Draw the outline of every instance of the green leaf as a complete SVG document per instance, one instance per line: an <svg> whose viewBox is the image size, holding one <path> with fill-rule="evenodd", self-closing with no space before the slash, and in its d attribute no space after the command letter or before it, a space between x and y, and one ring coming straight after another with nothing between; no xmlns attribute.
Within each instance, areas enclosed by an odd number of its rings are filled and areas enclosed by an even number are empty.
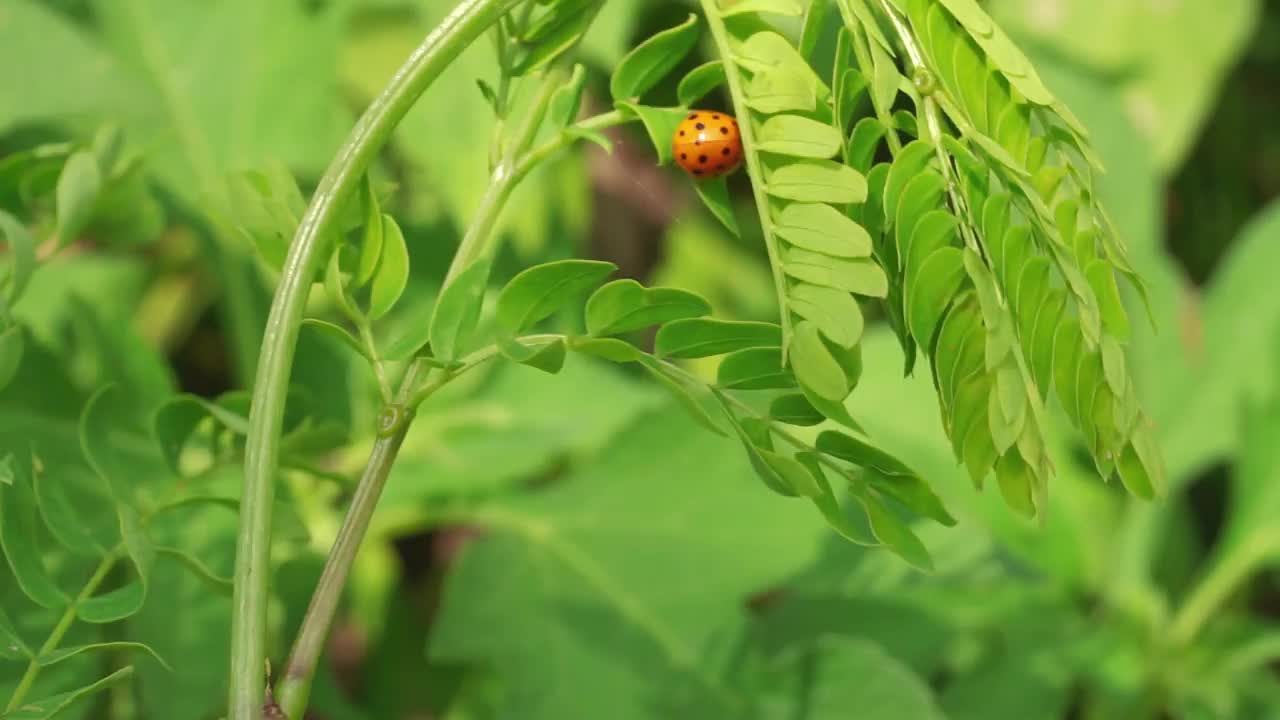
<svg viewBox="0 0 1280 720"><path fill-rule="evenodd" d="M0 332L0 390L4 389L13 379L20 368L25 346L24 331L22 325L14 325Z"/></svg>
<svg viewBox="0 0 1280 720"><path fill-rule="evenodd" d="M367 360L371 361L366 348L358 339L345 329L333 323L315 318L304 318L300 327L309 328L319 335L330 339L348 348Z"/></svg>
<svg viewBox="0 0 1280 720"><path fill-rule="evenodd" d="M796 380L792 373L784 368L782 362L782 352L780 348L758 347L736 351L726 356L718 367L717 384L724 389L750 390L773 389L791 389L797 386Z"/></svg>
<svg viewBox="0 0 1280 720"><path fill-rule="evenodd" d="M334 249L326 268L324 285L327 296L347 318L353 321L358 321L362 316L352 300L345 283L346 279L341 269L343 252L351 250L348 246L340 245Z"/></svg>
<svg viewBox="0 0 1280 720"><path fill-rule="evenodd" d="M91 684L70 692L63 693L35 701L27 702L11 710L0 713L0 720L50 720L78 701L121 683L133 675L134 670L133 666L126 666Z"/></svg>
<svg viewBox="0 0 1280 720"><path fill-rule="evenodd" d="M896 64L879 42L868 43L872 61L872 98L880 112L886 114L890 112L897 97L902 78Z"/></svg>
<svg viewBox="0 0 1280 720"><path fill-rule="evenodd" d="M44 564L38 539L39 535L36 501L32 486L32 467L29 453L19 452L9 466L14 475L13 483L0 485L0 545L18 587L31 601L45 608L59 608L67 603L67 597L55 584Z"/></svg>
<svg viewBox="0 0 1280 720"><path fill-rule="evenodd" d="M871 237L863 227L829 205L810 203L790 203L775 215L773 228L776 234L784 240L797 247L839 258L869 257L872 249Z"/></svg>
<svg viewBox="0 0 1280 720"><path fill-rule="evenodd" d="M467 344L477 325L481 313L490 275L490 262L488 258L481 258L464 269L444 287L432 311L429 337L433 355L444 360L456 360L467 348Z"/></svg>
<svg viewBox="0 0 1280 720"><path fill-rule="evenodd" d="M656 333L655 352L660 356L674 358L702 358L755 348L781 348L781 328L775 324L755 322L729 321L701 318L674 321L664 326Z"/></svg>
<svg viewBox="0 0 1280 720"><path fill-rule="evenodd" d="M643 417L605 449L538 494L506 493L487 502L467 524L483 529L475 542L468 544L448 577L440 614L431 635L430 658L447 664L501 668L504 692L495 711L526 720L601 718L633 720L659 717L738 718L755 703L756 690L718 672L708 673L706 649L718 639L732 647L743 641L736 618L743 599L810 562L822 544L810 510L802 503L787 503L743 485L749 467L741 449L708 435L673 408ZM595 634L583 634L583 627L612 628L607 653ZM655 531L679 552L650 552ZM670 593L671 588L696 576L698 593ZM575 682L566 684L553 679L565 668L574 668ZM706 533L705 518L718 514L714 538ZM727 546L736 560L722 563ZM653 706L657 696L676 704ZM615 518L610 508L629 509Z"/></svg>
<svg viewBox="0 0 1280 720"><path fill-rule="evenodd" d="M826 420L825 416L816 409L806 398L803 394L786 394L776 398L770 403L769 416L774 420L787 424L805 427L811 427L820 424Z"/></svg>
<svg viewBox="0 0 1280 720"><path fill-rule="evenodd" d="M549 20L536 31L528 34L524 40L533 43L514 64L511 71L514 76L519 77L535 72L551 63L577 44L590 25L599 9L600 4L591 2L579 2L573 4L561 3L559 7L567 8L569 12L557 13L553 10L550 14L543 17Z"/></svg>
<svg viewBox="0 0 1280 720"><path fill-rule="evenodd" d="M563 129L576 120L580 110L581 100L585 82L585 70L583 64L575 64L569 80L557 90L552 97L547 114L547 122L552 128Z"/></svg>
<svg viewBox="0 0 1280 720"><path fill-rule="evenodd" d="M516 275L502 290L497 300L496 321L509 334L520 333L564 307L570 301L594 288L617 269L616 265L607 262L583 260L564 260L531 267Z"/></svg>
<svg viewBox="0 0 1280 720"><path fill-rule="evenodd" d="M732 201L725 176L696 181L693 185L696 192L704 204L721 223L735 236L739 235L739 229L734 212Z"/></svg>
<svg viewBox="0 0 1280 720"><path fill-rule="evenodd" d="M906 522L892 512L881 500L871 493L864 493L858 497L866 511L873 533L885 545L914 566L926 570L933 570L933 563L927 549Z"/></svg>
<svg viewBox="0 0 1280 720"><path fill-rule="evenodd" d="M11 308L21 296L36 266L36 242L34 238L23 224L7 212L0 210L0 241L6 245L8 265L5 274L0 275L0 284L8 283L4 296ZM0 380L0 387L6 384Z"/></svg>
<svg viewBox="0 0 1280 720"><path fill-rule="evenodd" d="M527 344L515 339L505 339L499 338L498 345L501 353L506 357L518 363L523 364L553 375L559 373L563 368L567 351L567 345L563 338L556 338L548 342Z"/></svg>
<svg viewBox="0 0 1280 720"><path fill-rule="evenodd" d="M658 164L663 165L669 164L672 159L672 139L679 125L686 116L687 110L683 108L664 108L647 106L626 102L617 102L618 108L640 119L650 138L658 157Z"/></svg>
<svg viewBox="0 0 1280 720"><path fill-rule="evenodd" d="M675 320L705 316L711 312L710 304L703 298L693 293L673 288L646 288L630 278L611 282L598 289L589 299L586 306L586 323L589 334L596 336L614 335Z"/></svg>
<svg viewBox="0 0 1280 720"><path fill-rule="evenodd" d="M657 33L639 45L624 57L612 74L610 85L611 94L615 101L625 101L640 97L650 90L678 65L693 48L698 38L697 15L690 14L684 23Z"/></svg>
<svg viewBox="0 0 1280 720"><path fill-rule="evenodd" d="M784 270L788 276L818 286L838 289L870 297L886 297L888 290L888 280L886 274L873 259L839 259L803 250L791 249L784 259Z"/></svg>
<svg viewBox="0 0 1280 720"><path fill-rule="evenodd" d="M962 251L951 246L936 251L926 259L918 272L914 273L909 287L906 317L908 325L921 346L931 349L933 336L939 321L965 277Z"/></svg>
<svg viewBox="0 0 1280 720"><path fill-rule="evenodd" d="M842 369L821 339L817 325L807 320L796 324L790 349L790 359L797 380L820 396L832 402L841 402L848 396L851 389Z"/></svg>
<svg viewBox="0 0 1280 720"><path fill-rule="evenodd" d="M113 641L88 644L57 649L36 658L37 664L42 667L48 667L77 656L88 652L137 653L148 655L166 670L174 670L154 649L143 643L124 641Z"/></svg>
<svg viewBox="0 0 1280 720"><path fill-rule="evenodd" d="M74 153L69 157L58 179L56 190L56 231L58 247L64 247L76 240L91 220L102 189L102 175L92 151L82 150Z"/></svg>
<svg viewBox="0 0 1280 720"><path fill-rule="evenodd" d="M798 115L774 115L767 119L758 130L756 149L759 151L791 156L820 159L829 159L840 151L842 144L842 139L838 130L830 125Z"/></svg>
<svg viewBox="0 0 1280 720"><path fill-rule="evenodd" d="M372 278L368 314L370 320L377 320L388 312L399 299L407 285L409 274L409 258L407 246L403 235L396 221L389 215L382 215L382 253L375 273Z"/></svg>
<svg viewBox="0 0 1280 720"><path fill-rule="evenodd" d="M815 325L824 336L841 347L850 348L857 344L863 333L864 319L858 303L849 292L799 282L791 288L789 307L792 312Z"/></svg>
<svg viewBox="0 0 1280 720"><path fill-rule="evenodd" d="M622 340L614 338L572 338L569 346L572 351L617 363L645 362L649 356L631 344Z"/></svg>
<svg viewBox="0 0 1280 720"><path fill-rule="evenodd" d="M944 720L948 717L962 717L945 713L939 706L927 681L921 677L899 656L863 638L831 633L822 636L814 649L798 656L793 673L804 678L809 690L804 700L810 720L835 720L841 718L857 718L861 720Z"/></svg>
<svg viewBox="0 0 1280 720"><path fill-rule="evenodd" d="M722 7L720 13L724 17L731 17L737 15L753 13L764 13L780 15L788 17L799 17L804 11L798 0L727 0L721 3Z"/></svg>
<svg viewBox="0 0 1280 720"><path fill-rule="evenodd" d="M362 186L365 209L364 227L359 244L359 258L353 282L356 287L362 287L373 279L381 258L384 242L383 217L372 184L371 178L367 175Z"/></svg>
<svg viewBox="0 0 1280 720"><path fill-rule="evenodd" d="M677 90L677 95L680 106L689 107L726 82L724 66L720 60L714 60L698 66L686 74L679 83Z"/></svg>
<svg viewBox="0 0 1280 720"><path fill-rule="evenodd" d="M910 182L923 174L935 157L934 146L923 140L917 140L904 147L894 160L885 183L883 210L886 216L892 223L898 216L898 209L905 188Z"/></svg>
<svg viewBox="0 0 1280 720"><path fill-rule="evenodd" d="M767 174L766 190L773 197L806 202L847 203L859 203L866 199L867 185L865 178L852 168L832 161L810 160L784 165Z"/></svg>

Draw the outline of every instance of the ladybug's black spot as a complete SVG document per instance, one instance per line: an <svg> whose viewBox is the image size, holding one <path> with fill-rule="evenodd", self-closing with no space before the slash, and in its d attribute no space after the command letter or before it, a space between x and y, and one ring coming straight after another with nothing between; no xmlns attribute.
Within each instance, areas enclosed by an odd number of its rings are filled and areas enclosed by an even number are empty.
<svg viewBox="0 0 1280 720"><path fill-rule="evenodd" d="M702 140L700 139L698 139L694 141L695 146L699 146L702 144Z"/></svg>
<svg viewBox="0 0 1280 720"><path fill-rule="evenodd" d="M702 170L696 169L692 171L694 175L702 175Z"/></svg>
<svg viewBox="0 0 1280 720"><path fill-rule="evenodd" d="M688 116L688 119L693 120L698 118L698 114L697 113L693 113Z"/></svg>
<svg viewBox="0 0 1280 720"><path fill-rule="evenodd" d="M685 153L681 153L680 155L680 159L682 160L686 160L687 158L687 154Z"/></svg>
<svg viewBox="0 0 1280 720"><path fill-rule="evenodd" d="M720 128L720 132L725 135L728 135L729 133L727 126L723 126Z"/></svg>
<svg viewBox="0 0 1280 720"><path fill-rule="evenodd" d="M700 155L698 160L700 164L705 164L708 160L708 156L704 155Z"/></svg>
<svg viewBox="0 0 1280 720"><path fill-rule="evenodd" d="M703 130L706 128L705 124L701 123L696 123L694 127L698 130Z"/></svg>
<svg viewBox="0 0 1280 720"><path fill-rule="evenodd" d="M682 131L679 131L679 135L683 137L684 135L685 137L686 133L684 130L680 130Z"/></svg>
<svg viewBox="0 0 1280 720"><path fill-rule="evenodd" d="M722 149L721 154L724 156L729 156L731 151L730 152L730 148L726 147Z"/></svg>
<svg viewBox="0 0 1280 720"><path fill-rule="evenodd" d="M720 115L716 114L713 114L712 117L713 120L717 120L720 119Z"/></svg>

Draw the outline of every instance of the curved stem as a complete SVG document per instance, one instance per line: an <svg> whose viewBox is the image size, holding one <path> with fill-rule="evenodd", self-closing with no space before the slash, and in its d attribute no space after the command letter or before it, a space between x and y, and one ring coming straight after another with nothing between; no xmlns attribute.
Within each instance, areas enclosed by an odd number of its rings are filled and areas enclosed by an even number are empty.
<svg viewBox="0 0 1280 720"><path fill-rule="evenodd" d="M783 339L783 363L786 364L788 340L791 335L791 319L787 299L786 281L777 241L772 232L772 223L763 170L755 150L754 131L749 108L741 101L745 97L741 76L733 62L733 54L727 30L715 0L699 0L718 51L725 67L726 81L734 107L735 114L740 118L739 129L744 150L745 166L749 176L774 280L779 308Z"/></svg>
<svg viewBox="0 0 1280 720"><path fill-rule="evenodd" d="M521 0L463 0L443 22L426 37L360 119L323 178L293 239L267 322L256 377L247 444L233 604L228 720L256 720L261 716L264 693L265 633L269 585L268 580L272 505L286 395L298 333L307 294L316 275L325 239L332 234L343 204L352 196L368 166L406 113L437 76L471 42Z"/></svg>

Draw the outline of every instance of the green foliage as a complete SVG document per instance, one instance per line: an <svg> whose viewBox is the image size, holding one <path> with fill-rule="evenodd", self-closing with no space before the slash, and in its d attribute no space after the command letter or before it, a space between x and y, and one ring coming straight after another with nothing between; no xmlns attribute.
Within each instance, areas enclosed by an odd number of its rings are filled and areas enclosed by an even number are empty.
<svg viewBox="0 0 1280 720"><path fill-rule="evenodd" d="M696 6L628 0L542 0L520 4L452 63L368 166L343 175L344 203L318 241L323 272L295 286L305 317L290 388L250 384L268 304L318 178L352 114L451 10L448 2L198 3L14 1L0 19L0 76L0 143L0 649L1 718L222 716L237 526L252 506L238 494L253 405L269 394L286 410L272 470L271 614L262 634L279 691L291 642L318 634L327 654L302 665L313 713L327 717L912 718L1262 718L1280 702L1271 669L1280 643L1261 598L1280 551L1271 528L1276 470L1274 212L1251 225L1197 294L1160 251L1160 181L1179 161L1257 5L1154 8L1071 0L1052 8L953 0L704 0ZM745 176L701 182L644 167L646 136L659 165L670 163L672 131L694 107L737 117L745 144ZM334 626L304 619L328 545L354 564L316 597L335 602ZM1204 509L1220 485L1227 498L1219 532ZM617 157L568 153L586 139ZM342 515L372 497L378 513ZM973 492L993 475L1000 492Z"/></svg>

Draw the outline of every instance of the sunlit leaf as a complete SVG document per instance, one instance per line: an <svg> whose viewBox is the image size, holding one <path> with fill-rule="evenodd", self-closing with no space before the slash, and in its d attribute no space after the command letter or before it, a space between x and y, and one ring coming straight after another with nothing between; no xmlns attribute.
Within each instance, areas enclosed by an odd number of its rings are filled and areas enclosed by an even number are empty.
<svg viewBox="0 0 1280 720"><path fill-rule="evenodd" d="M499 325L509 333L514 334L525 330L564 307L569 302L593 289L618 268L613 263L584 260L564 260L531 267L516 275L502 290L497 300L496 319Z"/></svg>
<svg viewBox="0 0 1280 720"><path fill-rule="evenodd" d="M701 317L711 312L710 304L703 298L693 293L673 288L646 288L634 280L624 279L611 282L598 289L589 299L586 306L586 324L589 333L596 336L614 335L650 326L687 318Z"/></svg>

